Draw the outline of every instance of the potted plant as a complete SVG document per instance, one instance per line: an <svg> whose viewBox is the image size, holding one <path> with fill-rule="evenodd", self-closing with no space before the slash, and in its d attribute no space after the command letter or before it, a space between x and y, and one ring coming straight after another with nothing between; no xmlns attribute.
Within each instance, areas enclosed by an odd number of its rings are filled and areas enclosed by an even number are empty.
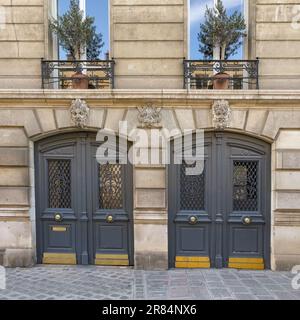
<svg viewBox="0 0 300 320"><path fill-rule="evenodd" d="M212 8L206 7L205 18L204 23L200 24L200 31L198 34L199 50L207 60L207 58L219 61L222 60L227 60L229 56L235 54L237 50L242 44L242 37L246 37L246 24L242 14L236 11L231 15L229 16L223 4L222 0L217 0L216 5ZM228 89L230 76L229 74L224 72L220 63L216 62L214 66L213 85L214 89Z"/></svg>
<svg viewBox="0 0 300 320"><path fill-rule="evenodd" d="M102 35L96 32L96 28L94 24L95 20L94 17L89 16L85 17L83 12L79 6L78 0L71 0L69 9L64 15L60 16L56 19L50 21L50 28L58 37L60 46L66 51L68 59L74 63L76 72L72 76L72 87L75 89L88 89L89 85L88 77L83 72L84 64L77 62L86 57L87 60L98 60L101 53L101 49L104 44L102 41Z"/></svg>

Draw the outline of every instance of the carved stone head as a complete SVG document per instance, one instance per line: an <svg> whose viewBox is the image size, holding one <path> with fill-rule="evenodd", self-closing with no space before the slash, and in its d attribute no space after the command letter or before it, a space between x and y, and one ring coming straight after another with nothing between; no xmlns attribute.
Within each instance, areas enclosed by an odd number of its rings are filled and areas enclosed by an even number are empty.
<svg viewBox="0 0 300 320"><path fill-rule="evenodd" d="M73 100L70 108L71 118L75 126L82 128L86 126L89 115L89 107L88 107L86 102L80 99Z"/></svg>
<svg viewBox="0 0 300 320"><path fill-rule="evenodd" d="M229 102L224 100L218 100L213 103L212 108L212 112L213 126L217 129L224 129L230 126L232 111L229 105Z"/></svg>

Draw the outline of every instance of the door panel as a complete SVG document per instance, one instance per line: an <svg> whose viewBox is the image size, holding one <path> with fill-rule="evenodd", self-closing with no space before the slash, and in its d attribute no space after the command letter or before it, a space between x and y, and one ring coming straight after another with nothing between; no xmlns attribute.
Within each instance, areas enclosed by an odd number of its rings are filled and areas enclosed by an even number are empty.
<svg viewBox="0 0 300 320"><path fill-rule="evenodd" d="M255 139L225 132L207 133L205 139L205 164L203 174L195 176L187 176L185 172L186 164L179 165L171 164L169 168L169 251L170 267L227 267L260 269L269 268L270 239L270 148L268 144Z"/></svg>
<svg viewBox="0 0 300 320"><path fill-rule="evenodd" d="M225 162L229 169L226 178L228 186L226 195L227 199L232 199L224 204L227 214L228 236L229 240L228 252L226 255L227 261L226 265L230 267L241 268L245 267L255 269L263 269L269 266L269 249L266 245L269 241L269 217L270 213L269 202L270 189L268 184L270 171L269 165L270 161L269 154L269 146L262 142L258 142L254 143L253 138L245 141L231 135L224 138L227 158ZM225 244L227 239L224 239Z"/></svg>
<svg viewBox="0 0 300 320"><path fill-rule="evenodd" d="M212 183L211 176L211 146L210 141L206 141L204 156L204 163L203 170L200 175L186 175L186 170L196 166L184 162L180 165L171 164L170 168L169 179L169 192L174 200L169 203L170 212L169 221L170 226L169 247L169 255L176 267L209 267L211 250L210 241L210 235L212 231L212 202L209 196L209 191Z"/></svg>
<svg viewBox="0 0 300 320"><path fill-rule="evenodd" d="M95 140L95 135L86 133L68 134L43 140L36 145L36 179L37 219L37 247L39 263L85 264L126 265L132 264L132 194L130 190L132 183L132 168L128 165L99 165L96 159L96 151L99 145ZM125 180L129 189L125 189Z"/></svg>
<svg viewBox="0 0 300 320"><path fill-rule="evenodd" d="M43 244L43 248L38 249L38 262L51 263L57 260L57 263L63 263L67 261L71 264L76 264L76 236L77 204L75 200L75 193L76 179L75 175L77 165L76 160L77 147L76 142L72 141L58 142L48 144L41 144L38 146L39 152L37 156L39 164L39 169L37 173L37 197L38 202L37 206L39 217L37 221L38 230L37 235L40 240Z"/></svg>
<svg viewBox="0 0 300 320"><path fill-rule="evenodd" d="M91 159L92 175L91 179L92 183L92 216L93 232L94 236L91 240L93 244L92 249L93 255L93 259L92 263L99 265L133 265L131 242L132 244L132 229L131 225L132 221L132 168L130 164L124 165L119 163L113 164L99 164L95 157L97 148L100 145L93 142L91 145L92 154L94 155ZM119 158L120 154L116 156ZM128 195L126 198L126 192Z"/></svg>

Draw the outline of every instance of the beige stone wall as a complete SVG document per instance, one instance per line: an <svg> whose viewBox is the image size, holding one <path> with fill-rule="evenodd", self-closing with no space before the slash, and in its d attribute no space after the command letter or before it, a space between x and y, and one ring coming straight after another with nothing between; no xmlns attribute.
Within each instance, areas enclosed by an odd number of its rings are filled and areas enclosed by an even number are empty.
<svg viewBox="0 0 300 320"><path fill-rule="evenodd" d="M111 0L111 54L116 60L116 88L167 89L174 88L179 89L183 88L183 57L187 57L187 2L184 0L162 0L158 1L148 0Z"/></svg>
<svg viewBox="0 0 300 320"><path fill-rule="evenodd" d="M256 11L255 15L256 25L256 30L251 34L255 34L255 40L251 42L255 49L251 51L252 58L260 57L260 85L262 89L298 89L300 86L300 57L299 53L300 45L300 0L256 0Z"/></svg>
<svg viewBox="0 0 300 320"><path fill-rule="evenodd" d="M213 130L211 114L212 99L209 91L205 91L202 95L193 92L187 93L181 90L161 91L157 90L150 93L146 91L116 90L113 94L109 91L104 91L100 94L96 92L78 91L29 91L21 93L15 91L0 91L0 252L4 252L4 264L9 265L28 265L35 262L35 235L34 168L32 142L51 134L75 130L70 118L69 108L72 99L78 97L86 100L91 109L87 129L97 131L100 127L118 131L118 120L128 120L129 131L139 126L137 107L150 100L155 104L162 107L162 128L182 130L199 128ZM272 269L287 269L296 264L300 264L300 240L299 236L300 226L300 187L299 182L300 144L300 94L283 91L279 92L267 91L254 92L242 91L237 92L229 91L225 94L216 93L215 98L224 98L228 100L233 110L233 114L229 129L238 132L264 139L272 144ZM165 166L159 163L155 165L135 165L134 170L134 228L135 266L141 268L168 268L168 219L167 170ZM147 146L139 145L140 151ZM164 151L161 145L159 151Z"/></svg>
<svg viewBox="0 0 300 320"><path fill-rule="evenodd" d="M40 77L41 71L41 58L45 57L44 1L42 0L0 0L1 10L5 11L6 23L0 27L0 88L41 88L41 83Z"/></svg>
<svg viewBox="0 0 300 320"><path fill-rule="evenodd" d="M6 127L1 125L0 130L0 231L0 249L6 249L3 263L7 265L15 265L24 266L32 263L34 254L31 249L32 247L32 240L31 224L29 214L29 209L30 205L29 200L30 192L29 169L29 156L28 139L23 127L13 126ZM20 250L22 251L19 256Z"/></svg>
<svg viewBox="0 0 300 320"><path fill-rule="evenodd" d="M163 0L159 1L143 0L111 0L110 20L111 54L116 60L116 88L148 89L181 89L183 85L183 68L182 63L183 57L187 57L188 46L187 35L188 16L186 0ZM246 48L248 59L260 58L260 84L262 89L297 89L300 85L299 75L300 23L300 0L250 0L248 4L249 31ZM40 88L41 84L40 73L41 73L40 58L55 57L55 43L48 31L48 18L54 10L50 0L0 0L0 7L5 10L6 24L0 28L0 88Z"/></svg>
<svg viewBox="0 0 300 320"><path fill-rule="evenodd" d="M284 129L279 132L277 140L274 146L273 177L273 181L274 203L273 207L274 211L274 218L273 241L275 262L276 268L281 269L291 268L294 264L299 264L300 246L300 177L299 173L300 165L300 128L294 130Z"/></svg>

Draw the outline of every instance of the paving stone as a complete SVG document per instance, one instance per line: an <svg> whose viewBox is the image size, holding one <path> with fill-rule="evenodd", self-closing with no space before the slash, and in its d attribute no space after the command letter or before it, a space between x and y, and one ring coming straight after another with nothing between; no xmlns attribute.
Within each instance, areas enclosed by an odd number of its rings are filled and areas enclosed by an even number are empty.
<svg viewBox="0 0 300 320"><path fill-rule="evenodd" d="M228 289L223 289L224 288L220 289L209 289L209 291L213 298L216 299L232 297L232 295L229 291Z"/></svg>
<svg viewBox="0 0 300 320"><path fill-rule="evenodd" d="M278 291L274 292L275 297L276 297L280 300L298 300L300 299L296 297L296 296L291 293L282 291L283 292L276 292Z"/></svg>
<svg viewBox="0 0 300 320"><path fill-rule="evenodd" d="M85 300L91 299L112 300L119 300L138 299L145 300L178 299L184 300L189 299L197 300L220 299L228 300L235 299L253 300L294 299L300 300L300 290L292 290L291 281L292 277L290 273L284 272L258 271L249 271L229 269L186 270L152 271L134 270L130 268L115 268L91 266L37 266L26 269L17 268L13 269L7 269L7 290L0 290L0 300L10 299L25 300L72 300L76 299Z"/></svg>
<svg viewBox="0 0 300 320"><path fill-rule="evenodd" d="M269 295L269 293L266 289L260 288L250 288L250 292L255 295Z"/></svg>
<svg viewBox="0 0 300 320"><path fill-rule="evenodd" d="M277 299L273 296L268 295L266 296L262 295L262 296L257 295L256 298L259 300L273 300Z"/></svg>
<svg viewBox="0 0 300 320"><path fill-rule="evenodd" d="M248 294L235 294L235 298L238 300L257 300L257 299L254 295Z"/></svg>
<svg viewBox="0 0 300 320"><path fill-rule="evenodd" d="M238 293L245 294L250 293L250 289L246 287L242 286L231 286L230 289L233 293Z"/></svg>

